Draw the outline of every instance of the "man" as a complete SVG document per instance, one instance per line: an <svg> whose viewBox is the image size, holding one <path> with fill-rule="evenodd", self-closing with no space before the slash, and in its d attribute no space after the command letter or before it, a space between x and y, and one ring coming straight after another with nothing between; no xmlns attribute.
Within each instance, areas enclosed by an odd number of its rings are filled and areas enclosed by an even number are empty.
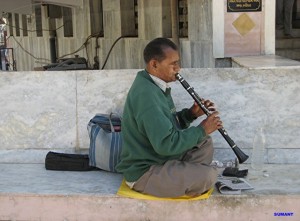
<svg viewBox="0 0 300 221"><path fill-rule="evenodd" d="M294 0L276 0L276 29L280 30L283 29L286 37L292 37L292 32L291 34L292 28L292 15Z"/></svg>
<svg viewBox="0 0 300 221"><path fill-rule="evenodd" d="M176 81L175 75L180 71L179 60L179 55L177 47L173 42L165 38L157 38L150 42L144 49L144 58L146 65L146 69L138 73L129 91L124 108L122 123L122 131L123 147L121 155L121 161L117 166L117 170L123 173L127 184L131 188L139 192L161 197L176 197L184 195L197 196L207 191L214 185L217 175L216 169L210 166L212 160L213 154L212 140L208 135L223 126L218 116L218 112L214 112L197 126L193 126L189 127L190 123L198 117L204 114L198 105L194 103L191 108L176 112L170 92L172 91L167 83ZM215 110L213 103L208 100L203 102L211 111Z"/></svg>

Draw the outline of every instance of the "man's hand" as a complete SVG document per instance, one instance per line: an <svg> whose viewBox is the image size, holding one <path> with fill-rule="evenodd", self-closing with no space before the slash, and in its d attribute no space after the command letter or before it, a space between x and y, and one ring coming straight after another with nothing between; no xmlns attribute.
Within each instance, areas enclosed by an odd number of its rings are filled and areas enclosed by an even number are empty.
<svg viewBox="0 0 300 221"><path fill-rule="evenodd" d="M217 115L220 114L216 111L214 112L199 124L204 128L204 129L207 135L208 135L217 130L218 129L222 128L222 121L221 121L219 116Z"/></svg>
<svg viewBox="0 0 300 221"><path fill-rule="evenodd" d="M203 115L205 114L198 104L195 101L193 105L190 109L191 114L193 117L194 118L198 118L198 117ZM216 109L214 103L209 100L202 100L201 102L203 103L208 110L212 112L216 111Z"/></svg>

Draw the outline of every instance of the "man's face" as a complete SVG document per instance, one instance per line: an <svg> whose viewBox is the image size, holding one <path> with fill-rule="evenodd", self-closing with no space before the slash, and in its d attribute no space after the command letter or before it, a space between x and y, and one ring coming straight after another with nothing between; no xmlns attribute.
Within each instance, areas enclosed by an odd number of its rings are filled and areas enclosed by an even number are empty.
<svg viewBox="0 0 300 221"><path fill-rule="evenodd" d="M158 77L166 82L169 82L176 81L176 79L175 74L179 72L180 68L179 59L179 55L178 51L174 50L171 48L165 48L164 51L166 58L163 60L159 62L157 60L156 65L156 69L157 77Z"/></svg>

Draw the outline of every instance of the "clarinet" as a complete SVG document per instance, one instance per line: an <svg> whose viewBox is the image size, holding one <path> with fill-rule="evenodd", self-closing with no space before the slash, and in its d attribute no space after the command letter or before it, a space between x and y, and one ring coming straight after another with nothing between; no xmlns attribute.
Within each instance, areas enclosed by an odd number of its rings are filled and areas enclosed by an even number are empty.
<svg viewBox="0 0 300 221"><path fill-rule="evenodd" d="M178 72L176 75L176 78L182 85L193 98L207 116L210 116L211 114L209 110L206 107L201 101L202 100L199 96L194 90L187 82ZM218 130L230 146L237 157L240 164L246 161L249 157L248 155L247 155L241 150L239 148L235 143L229 136L226 130L223 127L219 129Z"/></svg>

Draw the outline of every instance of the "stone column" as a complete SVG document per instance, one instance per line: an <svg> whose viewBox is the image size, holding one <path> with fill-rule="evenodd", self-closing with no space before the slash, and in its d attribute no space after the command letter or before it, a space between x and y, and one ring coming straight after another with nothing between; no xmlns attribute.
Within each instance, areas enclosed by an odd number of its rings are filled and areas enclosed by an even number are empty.
<svg viewBox="0 0 300 221"><path fill-rule="evenodd" d="M104 37L106 39L116 39L121 36L121 15L120 10L121 12L120 5L120 0L103 0L103 9Z"/></svg>
<svg viewBox="0 0 300 221"><path fill-rule="evenodd" d="M103 0L103 6L104 38L107 39L117 39L118 37L125 36L134 36L136 35L135 30L135 24L134 5L134 1L132 0Z"/></svg>

